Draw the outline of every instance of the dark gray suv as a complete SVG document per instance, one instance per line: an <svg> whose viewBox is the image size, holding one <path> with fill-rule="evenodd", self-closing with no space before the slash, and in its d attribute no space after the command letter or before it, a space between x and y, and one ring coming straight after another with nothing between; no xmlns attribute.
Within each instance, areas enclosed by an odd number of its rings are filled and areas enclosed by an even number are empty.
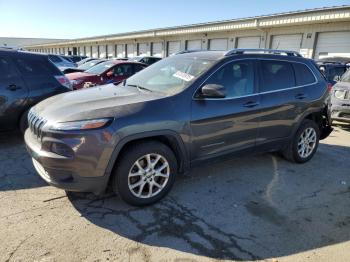
<svg viewBox="0 0 350 262"><path fill-rule="evenodd" d="M85 191L101 193L110 185L127 202L133 205L146 205L158 201L168 193L174 183L176 174L188 171L193 165L230 154L280 151L287 159L301 164L311 159L317 150L319 140L328 136L330 132L326 103L329 93L325 80L314 62L293 52L274 50L233 50L228 52L214 51L185 52L162 60L136 74L117 86L112 84L64 94L43 101L31 110L29 116L30 127L25 134L25 140L35 167L40 176L50 184L71 191Z"/></svg>

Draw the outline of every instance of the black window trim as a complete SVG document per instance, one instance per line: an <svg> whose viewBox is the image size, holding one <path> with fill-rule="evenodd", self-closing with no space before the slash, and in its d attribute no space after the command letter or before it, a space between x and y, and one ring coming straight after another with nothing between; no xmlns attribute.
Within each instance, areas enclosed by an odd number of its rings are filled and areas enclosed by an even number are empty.
<svg viewBox="0 0 350 262"><path fill-rule="evenodd" d="M268 58L243 58L241 59L235 59L228 61L223 64L213 72L207 77L205 79L194 92L192 98L192 100L217 100L215 101L222 100L237 99L241 98L250 97L258 95L266 94L284 91L293 89L297 89L303 87L314 85L318 83L319 82L314 72L310 67L310 66L303 62L297 61L293 61L280 59ZM277 61L291 63L298 63L306 66L311 72L314 77L315 81L315 82L309 84L297 86L281 89L263 92L260 92L260 84L259 86L260 77L258 72L256 72L259 63L255 63L254 69L255 73L255 82L258 82L258 86L257 93L241 96L226 98L202 98L196 97L196 95L199 89L202 88L206 81L214 74L223 67L229 63L236 61L240 61L243 60L254 60L258 62L262 60ZM292 68L294 73L295 78L295 74L293 66Z"/></svg>

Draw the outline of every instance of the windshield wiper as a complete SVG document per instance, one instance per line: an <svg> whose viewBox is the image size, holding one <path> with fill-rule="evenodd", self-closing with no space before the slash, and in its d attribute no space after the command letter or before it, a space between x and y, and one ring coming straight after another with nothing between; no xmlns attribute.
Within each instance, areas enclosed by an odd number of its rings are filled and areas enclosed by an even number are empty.
<svg viewBox="0 0 350 262"><path fill-rule="evenodd" d="M153 91L149 89L138 85L126 84L126 85L131 87L135 87L139 89L151 92L153 92Z"/></svg>

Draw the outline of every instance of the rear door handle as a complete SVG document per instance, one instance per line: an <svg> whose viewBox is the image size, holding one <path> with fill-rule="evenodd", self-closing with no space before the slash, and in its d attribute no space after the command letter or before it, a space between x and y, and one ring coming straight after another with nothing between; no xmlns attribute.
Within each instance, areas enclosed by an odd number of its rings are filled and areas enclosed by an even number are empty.
<svg viewBox="0 0 350 262"><path fill-rule="evenodd" d="M300 93L302 94L298 94L294 97L297 99L303 99L307 98L307 95L305 94Z"/></svg>
<svg viewBox="0 0 350 262"><path fill-rule="evenodd" d="M14 84L11 84L6 88L11 91L15 91L19 89L20 89L22 88Z"/></svg>
<svg viewBox="0 0 350 262"><path fill-rule="evenodd" d="M242 105L245 107L250 108L251 108L255 107L259 105L259 103L254 101L250 101Z"/></svg>

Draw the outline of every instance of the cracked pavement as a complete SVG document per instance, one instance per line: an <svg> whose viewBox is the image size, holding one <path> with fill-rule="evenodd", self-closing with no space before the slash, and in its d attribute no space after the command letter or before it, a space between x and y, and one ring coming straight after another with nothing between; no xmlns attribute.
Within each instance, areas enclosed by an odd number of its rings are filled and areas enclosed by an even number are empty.
<svg viewBox="0 0 350 262"><path fill-rule="evenodd" d="M236 158L195 168L188 176L179 176L169 196L156 205L144 208L131 207L109 192L101 196L85 193L69 193L47 185L35 172L20 135L16 134L0 134L0 261L187 261L212 261L225 260L248 261L252 260L275 261L350 261L350 126L343 125L337 127L330 137L321 143L318 152L312 161L303 165L292 164L274 154Z"/></svg>

